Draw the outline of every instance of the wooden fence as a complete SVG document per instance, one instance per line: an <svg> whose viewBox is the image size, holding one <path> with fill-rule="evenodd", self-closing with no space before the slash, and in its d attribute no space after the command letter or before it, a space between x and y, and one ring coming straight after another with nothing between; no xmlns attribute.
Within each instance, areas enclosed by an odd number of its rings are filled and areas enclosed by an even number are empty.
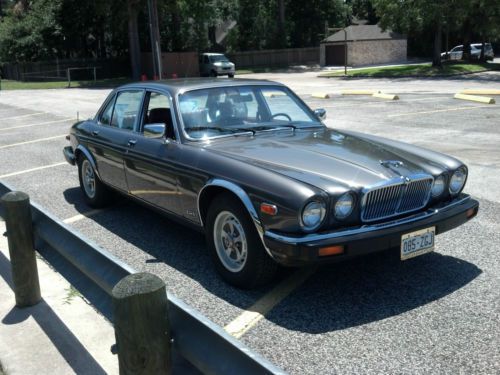
<svg viewBox="0 0 500 375"><path fill-rule="evenodd" d="M250 51L230 53L227 55L230 60L235 63L237 69L242 68L274 67L281 66L302 65L319 64L319 55L320 57L319 47L312 47L308 48L281 49L273 50L268 50Z"/></svg>

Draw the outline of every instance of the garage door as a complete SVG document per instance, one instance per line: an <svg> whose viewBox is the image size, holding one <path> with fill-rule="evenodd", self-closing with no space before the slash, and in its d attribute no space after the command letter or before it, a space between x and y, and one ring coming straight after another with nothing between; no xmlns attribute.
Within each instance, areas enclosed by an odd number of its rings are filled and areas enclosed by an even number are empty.
<svg viewBox="0 0 500 375"><path fill-rule="evenodd" d="M345 59L345 49L344 45L328 45L326 46L325 47L325 65L329 66L330 65L344 65Z"/></svg>

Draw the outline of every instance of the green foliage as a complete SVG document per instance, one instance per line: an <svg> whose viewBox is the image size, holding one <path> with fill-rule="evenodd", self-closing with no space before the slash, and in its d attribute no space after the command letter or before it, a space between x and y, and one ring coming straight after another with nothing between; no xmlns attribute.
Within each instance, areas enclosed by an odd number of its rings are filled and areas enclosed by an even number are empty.
<svg viewBox="0 0 500 375"><path fill-rule="evenodd" d="M29 11L16 14L15 9L11 8L0 24L0 60L26 61L48 58L55 56L61 44L61 28L57 21L57 14L61 6L62 0L38 0L32 2Z"/></svg>

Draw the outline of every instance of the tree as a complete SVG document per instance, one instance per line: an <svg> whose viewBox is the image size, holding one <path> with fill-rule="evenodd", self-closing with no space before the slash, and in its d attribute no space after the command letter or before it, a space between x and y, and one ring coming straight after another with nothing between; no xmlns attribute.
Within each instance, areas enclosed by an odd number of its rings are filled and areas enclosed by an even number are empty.
<svg viewBox="0 0 500 375"><path fill-rule="evenodd" d="M431 0L401 0L396 2L392 0L373 0L376 10L377 17L380 17L380 24L383 29L392 28L394 31L406 33L415 32L421 32L426 29L432 29L434 34L433 62L433 66L441 67L441 44L443 27L451 17L460 17L460 12L463 7L464 0L443 0L439 1Z"/></svg>

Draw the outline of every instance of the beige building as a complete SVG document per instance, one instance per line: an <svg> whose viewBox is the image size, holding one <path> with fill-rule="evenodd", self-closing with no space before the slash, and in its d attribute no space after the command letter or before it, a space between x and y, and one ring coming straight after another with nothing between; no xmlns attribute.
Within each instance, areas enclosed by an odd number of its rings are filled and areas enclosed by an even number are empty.
<svg viewBox="0 0 500 375"><path fill-rule="evenodd" d="M347 43L347 66L354 66L401 62L407 61L407 40L406 36L388 30L384 31L377 25L356 25L345 28L347 39L344 30L339 31L325 39L320 44L320 66L340 65L344 65L346 48L344 47Z"/></svg>

